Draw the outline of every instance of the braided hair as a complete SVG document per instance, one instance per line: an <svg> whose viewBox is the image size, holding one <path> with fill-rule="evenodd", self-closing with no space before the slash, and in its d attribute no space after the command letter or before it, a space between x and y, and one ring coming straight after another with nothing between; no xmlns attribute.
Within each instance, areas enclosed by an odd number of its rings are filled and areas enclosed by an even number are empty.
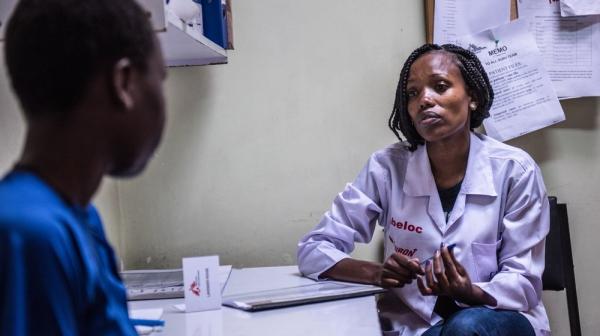
<svg viewBox="0 0 600 336"><path fill-rule="evenodd" d="M444 52L451 55L457 67L459 68L469 94L477 104L477 108L470 114L470 130L480 126L485 118L489 117L489 110L493 103L494 93L485 70L475 54L470 51L455 45L451 44L438 45L434 44L425 44L412 52L405 62L401 71L396 93L393 110L388 121L388 126L400 141L404 141L399 134L399 130L405 136L410 145L410 151L416 150L417 146L425 143L424 139L419 135L414 126L411 118L408 112L408 98L406 92L407 83L411 66L420 57L429 52L438 51Z"/></svg>

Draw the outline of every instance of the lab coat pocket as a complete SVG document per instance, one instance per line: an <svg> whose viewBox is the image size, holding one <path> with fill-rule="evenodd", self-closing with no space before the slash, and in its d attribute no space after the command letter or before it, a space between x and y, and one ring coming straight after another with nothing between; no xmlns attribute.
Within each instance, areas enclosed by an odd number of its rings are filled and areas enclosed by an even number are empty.
<svg viewBox="0 0 600 336"><path fill-rule="evenodd" d="M501 239L495 243L483 243L473 242L471 246L477 279L472 279L473 282L488 282L498 271L498 259L497 252L501 243Z"/></svg>

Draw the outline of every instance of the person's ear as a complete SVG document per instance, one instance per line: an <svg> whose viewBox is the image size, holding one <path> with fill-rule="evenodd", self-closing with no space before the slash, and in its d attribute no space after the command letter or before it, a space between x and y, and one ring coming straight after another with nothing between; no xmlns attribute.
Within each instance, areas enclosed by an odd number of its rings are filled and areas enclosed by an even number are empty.
<svg viewBox="0 0 600 336"><path fill-rule="evenodd" d="M469 89L468 96L469 101L468 106L469 112L473 112L476 111L479 106L478 102L472 97L474 97L473 92L472 93Z"/></svg>
<svg viewBox="0 0 600 336"><path fill-rule="evenodd" d="M133 79L134 73L131 61L127 58L122 58L117 61L113 67L112 72L112 88L119 103L127 110L132 109L134 105L133 88Z"/></svg>

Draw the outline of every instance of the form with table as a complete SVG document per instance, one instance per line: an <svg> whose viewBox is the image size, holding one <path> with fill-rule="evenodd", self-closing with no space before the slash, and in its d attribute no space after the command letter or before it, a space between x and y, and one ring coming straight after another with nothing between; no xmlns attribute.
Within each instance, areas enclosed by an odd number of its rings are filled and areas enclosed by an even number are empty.
<svg viewBox="0 0 600 336"><path fill-rule="evenodd" d="M153 335L222 336L242 335L246 336L259 335L263 336L274 335L381 335L374 294L362 297L339 300L254 312L248 312L223 306L220 310L191 313L180 312L173 306L182 304L184 299L173 299L134 301L129 301L129 307L134 310L141 309L162 308L165 325L162 332ZM296 266L283 266L281 267L270 267L233 269L223 295L225 296L312 284L314 281L301 276Z"/></svg>

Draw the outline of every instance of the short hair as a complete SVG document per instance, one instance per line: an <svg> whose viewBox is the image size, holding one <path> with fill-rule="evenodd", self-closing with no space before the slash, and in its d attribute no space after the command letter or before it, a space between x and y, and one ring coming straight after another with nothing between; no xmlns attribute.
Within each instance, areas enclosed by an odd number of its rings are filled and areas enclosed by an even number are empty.
<svg viewBox="0 0 600 336"><path fill-rule="evenodd" d="M133 0L20 0L17 5L7 25L5 37L5 59L13 89L21 104L26 117L33 118L45 116L60 117L75 107L88 88L90 80L95 76L112 68L119 59L126 57L130 59L133 66L142 71L147 71L149 55L158 47L148 17L143 9Z"/></svg>
<svg viewBox="0 0 600 336"><path fill-rule="evenodd" d="M404 135L409 143L411 152L416 150L417 146L424 144L424 139L419 135L414 126L408 111L408 101L406 92L407 82L411 67L417 59L427 53L437 51L445 52L453 56L454 62L460 70L462 76L466 85L466 90L477 103L476 111L472 111L470 118L470 130L480 126L485 118L489 117L489 111L492 105L494 97L494 93L487 74L477 56L470 51L455 45L451 44L438 45L434 44L425 44L412 52L405 62L401 71L399 81L397 86L395 100L393 110L388 121L388 126L400 141L403 141L398 131Z"/></svg>

